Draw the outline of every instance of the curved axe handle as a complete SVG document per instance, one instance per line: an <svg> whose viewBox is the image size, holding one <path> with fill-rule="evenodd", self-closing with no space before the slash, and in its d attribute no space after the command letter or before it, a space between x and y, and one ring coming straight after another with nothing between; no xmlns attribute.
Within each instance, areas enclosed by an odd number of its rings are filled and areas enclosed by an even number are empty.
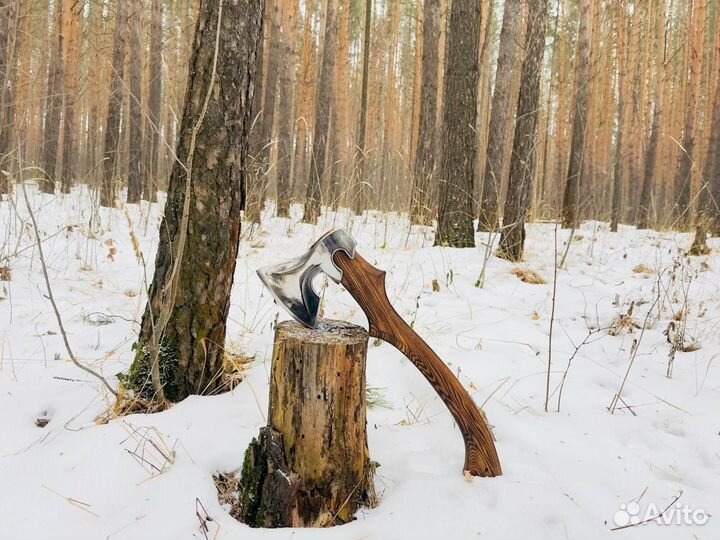
<svg viewBox="0 0 720 540"><path fill-rule="evenodd" d="M468 393L446 365L418 334L402 319L389 302L385 287L385 272L371 265L357 253L351 258L343 251L337 251L333 256L335 264L343 271L341 283L356 300L368 318L370 335L381 339L391 344L403 353L421 372L430 383L448 408L462 432L466 451L464 469L474 476L497 476L503 474L490 431L484 417Z"/></svg>

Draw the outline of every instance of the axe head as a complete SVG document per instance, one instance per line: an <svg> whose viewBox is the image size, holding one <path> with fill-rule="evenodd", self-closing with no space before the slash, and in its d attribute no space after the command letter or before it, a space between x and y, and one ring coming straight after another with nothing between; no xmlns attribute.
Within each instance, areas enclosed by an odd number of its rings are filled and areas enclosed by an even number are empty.
<svg viewBox="0 0 720 540"><path fill-rule="evenodd" d="M258 276L279 303L286 308L293 318L302 324L312 328L316 325L320 299L312 284L314 278L322 272L338 284L342 278L342 272L335 264L333 260L334 253L339 250L345 251L350 258L354 257L356 242L346 231L339 229L327 232L311 246L308 251L299 257L280 264L265 267L257 270Z"/></svg>

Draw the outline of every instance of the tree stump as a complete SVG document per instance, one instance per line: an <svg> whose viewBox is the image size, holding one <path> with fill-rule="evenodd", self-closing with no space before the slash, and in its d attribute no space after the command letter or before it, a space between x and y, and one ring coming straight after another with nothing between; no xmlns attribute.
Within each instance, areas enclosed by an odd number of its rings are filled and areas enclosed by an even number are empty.
<svg viewBox="0 0 720 540"><path fill-rule="evenodd" d="M370 460L367 446L365 381L368 334L363 328L344 322L324 319L313 329L308 329L296 322L282 322L276 328L271 373L268 426L261 429L258 438L252 440L246 452L241 476L240 500L242 521L254 527L324 527L349 522L359 506L375 506L375 496L373 480L374 465Z"/></svg>

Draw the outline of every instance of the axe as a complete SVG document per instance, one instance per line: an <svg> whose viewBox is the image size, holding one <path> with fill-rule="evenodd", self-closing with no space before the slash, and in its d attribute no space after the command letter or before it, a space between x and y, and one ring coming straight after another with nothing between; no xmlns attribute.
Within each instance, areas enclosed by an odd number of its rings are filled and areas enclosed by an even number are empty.
<svg viewBox="0 0 720 540"><path fill-rule="evenodd" d="M490 431L482 413L462 385L445 364L422 338L406 323L389 302L385 287L385 272L371 265L355 250L356 242L345 230L333 230L322 236L302 256L284 263L259 269L258 275L277 301L286 308L295 320L308 327L316 327L320 299L312 284L314 277L322 272L335 282L342 284L358 303L367 316L370 335L390 343L406 356L422 373L449 409L461 431L465 445L464 471L475 476L499 476L502 471Z"/></svg>

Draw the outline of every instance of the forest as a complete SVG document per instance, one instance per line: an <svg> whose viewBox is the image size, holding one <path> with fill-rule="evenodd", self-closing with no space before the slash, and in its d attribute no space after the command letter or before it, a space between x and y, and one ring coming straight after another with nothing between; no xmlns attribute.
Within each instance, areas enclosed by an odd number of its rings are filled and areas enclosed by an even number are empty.
<svg viewBox="0 0 720 540"><path fill-rule="evenodd" d="M720 0L0 0L0 494L0 540L24 538L317 538L319 526L327 538L648 538L698 538L719 536L720 454L716 413L720 398L720 29Z"/></svg>

